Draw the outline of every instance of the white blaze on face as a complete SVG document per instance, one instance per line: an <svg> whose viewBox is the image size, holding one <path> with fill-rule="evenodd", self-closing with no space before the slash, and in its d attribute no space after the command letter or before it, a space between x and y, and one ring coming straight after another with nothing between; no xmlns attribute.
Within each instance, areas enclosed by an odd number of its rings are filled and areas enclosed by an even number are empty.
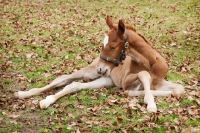
<svg viewBox="0 0 200 133"><path fill-rule="evenodd" d="M106 35L103 42L104 46L104 49L108 43L109 37Z"/></svg>

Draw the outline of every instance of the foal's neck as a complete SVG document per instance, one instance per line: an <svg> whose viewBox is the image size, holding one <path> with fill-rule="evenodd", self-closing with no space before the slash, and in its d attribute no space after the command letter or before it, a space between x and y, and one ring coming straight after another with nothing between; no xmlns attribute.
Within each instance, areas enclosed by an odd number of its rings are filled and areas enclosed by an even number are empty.
<svg viewBox="0 0 200 133"><path fill-rule="evenodd" d="M151 69L150 68L150 63L147 56L151 56L147 54L153 53L152 52L152 49L150 45L150 42L149 44L147 43L148 41L144 36L135 32L131 30L129 30L129 46L126 50L126 54L131 57L133 61L137 62L140 66L142 66L147 70Z"/></svg>

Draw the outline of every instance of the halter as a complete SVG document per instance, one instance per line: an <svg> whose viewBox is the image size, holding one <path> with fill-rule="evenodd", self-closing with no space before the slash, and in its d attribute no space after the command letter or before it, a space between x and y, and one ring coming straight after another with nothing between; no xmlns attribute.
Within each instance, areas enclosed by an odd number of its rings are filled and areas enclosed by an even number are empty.
<svg viewBox="0 0 200 133"><path fill-rule="evenodd" d="M124 47L124 49L122 49L121 53L118 55L116 59L113 59L100 55L100 58L106 61L111 62L118 66L118 65L122 65L123 63L122 62L126 57L125 51L127 47L128 49L129 45L129 41L128 43L129 38L129 34L128 30L125 30L126 35L126 39Z"/></svg>

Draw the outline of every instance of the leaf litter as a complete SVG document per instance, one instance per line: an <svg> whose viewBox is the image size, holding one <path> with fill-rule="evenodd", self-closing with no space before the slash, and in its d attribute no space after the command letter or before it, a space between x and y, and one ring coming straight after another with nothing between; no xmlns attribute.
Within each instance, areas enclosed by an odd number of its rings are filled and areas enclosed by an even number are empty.
<svg viewBox="0 0 200 133"><path fill-rule="evenodd" d="M158 129L168 132L198 132L200 128L199 125L200 117L199 100L200 96L199 89L200 84L199 71L199 66L200 58L189 55L184 50L185 53L167 50L168 48L174 50L181 49L188 49L198 56L199 51L198 46L199 42L198 23L187 22L186 27L176 30L173 24L167 27L162 26L167 23L167 20L153 12L153 5L149 4L149 9L144 8L142 15L139 16L141 3L137 2L129 4L125 2L121 3L115 1L111 1L112 5L107 3L107 8L92 6L86 6L81 2L68 2L60 1L60 3L53 1L41 2L31 1L33 2L0 1L2 10L1 15L2 21L0 25L3 29L0 33L2 37L1 41L0 82L0 131L19 132L43 132L47 131L59 132L63 131L80 132L92 132L101 127L102 131L112 132L117 131L126 132L133 131L144 132L149 130L153 131ZM105 88L87 94L92 100L90 104L85 103L78 99L71 103L67 100L71 97L66 95L64 102L57 102L44 112L39 109L38 102L46 96L54 93L54 89L41 95L26 99L13 99L13 92L20 90L27 90L34 85L39 87L52 81L52 75L57 76L75 71L88 64L99 54L102 43L102 38L107 30L104 18L109 12L117 21L119 16L139 28L143 26L142 32L149 37L151 41L157 43L163 43L162 47L156 46L157 50L161 52L165 56L171 71L186 78L180 79L180 83L185 85L186 92L183 98L176 98L172 96L164 98L156 98L156 102L159 106L163 102L169 103L166 111L161 105L158 109L158 113L150 114L146 113L146 106L140 97L133 98L125 97L116 89L112 90ZM173 3L158 2L163 8L173 13L187 13L185 10L193 10L192 17L198 19L199 15L197 10L200 7L196 3L182 11L181 6ZM153 18L160 17L158 22L147 22L144 16L148 14L148 21L154 21ZM156 36L151 30L160 26L160 30ZM80 97L85 93L80 91L80 94L72 94L72 96ZM113 9L119 9L120 6L126 13L115 11ZM178 18L172 20L176 21L175 26L182 22ZM184 58L179 59L179 54L186 54ZM96 3L88 2L91 4L101 5L102 3ZM101 97L105 98L100 102L96 103ZM41 67L50 65L50 69ZM81 64L82 59L87 64ZM14 126L19 128L14 130ZM179 36L183 37L180 40ZM40 75L39 77L34 74Z"/></svg>

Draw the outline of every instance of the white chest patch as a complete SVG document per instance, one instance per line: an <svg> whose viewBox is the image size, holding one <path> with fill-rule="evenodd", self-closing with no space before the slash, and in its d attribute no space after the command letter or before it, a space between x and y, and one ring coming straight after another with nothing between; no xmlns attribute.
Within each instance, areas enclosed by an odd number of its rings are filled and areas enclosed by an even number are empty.
<svg viewBox="0 0 200 133"><path fill-rule="evenodd" d="M106 35L103 42L104 46L104 49L108 43L109 37Z"/></svg>

